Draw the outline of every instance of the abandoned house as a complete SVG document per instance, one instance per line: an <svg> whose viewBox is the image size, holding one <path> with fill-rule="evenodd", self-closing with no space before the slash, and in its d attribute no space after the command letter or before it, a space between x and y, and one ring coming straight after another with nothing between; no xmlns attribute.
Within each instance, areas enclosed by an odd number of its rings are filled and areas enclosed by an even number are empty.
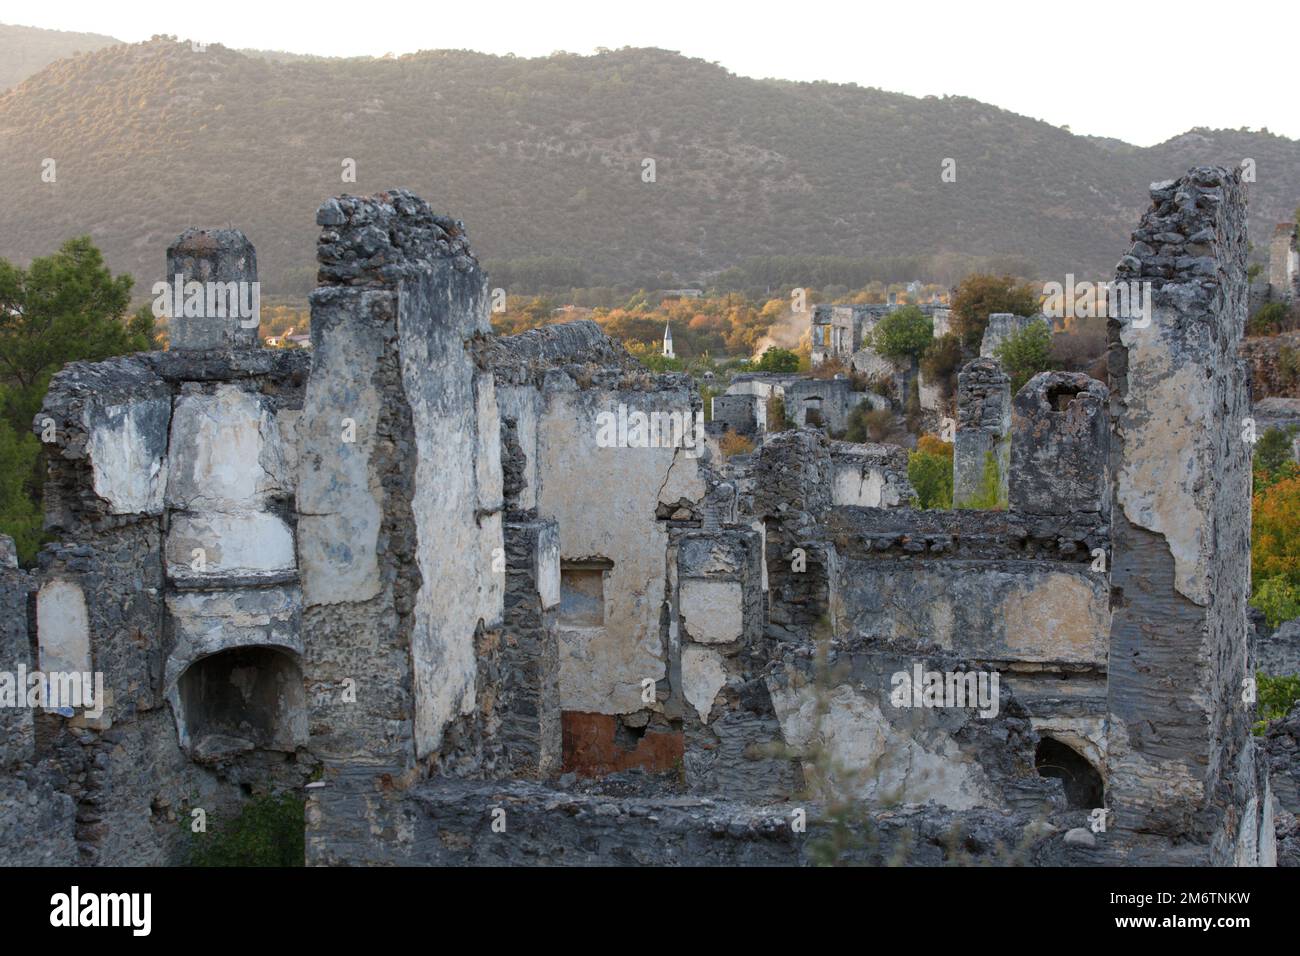
<svg viewBox="0 0 1300 956"><path fill-rule="evenodd" d="M687 374L651 374L589 320L497 337L488 328L488 284L463 227L404 190L322 204L310 350L264 349L245 320L210 313L176 319L171 349L67 366L53 381L34 427L48 447L47 526L56 536L32 571L0 566L0 641L11 666L103 674L103 697L94 708L0 710L0 831L14 863L176 864L191 812L231 813L253 794L288 790L304 796L308 864L802 864L820 861L837 825L858 837L835 851L862 862L934 863L1272 865L1278 855L1274 814L1295 818L1295 785L1280 803L1242 689L1254 666L1248 640L1250 456L1238 423L1250 413L1248 377L1237 355L1246 309L1245 195L1237 173L1203 166L1154 187L1118 278L1152 283L1156 314L1146 329L1110 321L1110 389L1083 375L1040 373L1015 395L996 363L978 359L961 372L954 470L959 502L994 501L948 511L913 509L903 448L830 441L817 426L770 434L753 453L723 462L692 429L638 441L643 420L697 421L702 399ZM238 230L188 231L167 252L167 273L198 283L256 281L256 251ZM847 415L851 395L803 393L795 381L778 383L806 426ZM864 315L828 313L821 348L850 356L861 348ZM756 423L766 382L756 379L713 410ZM609 415L621 416L616 442L599 440Z"/></svg>

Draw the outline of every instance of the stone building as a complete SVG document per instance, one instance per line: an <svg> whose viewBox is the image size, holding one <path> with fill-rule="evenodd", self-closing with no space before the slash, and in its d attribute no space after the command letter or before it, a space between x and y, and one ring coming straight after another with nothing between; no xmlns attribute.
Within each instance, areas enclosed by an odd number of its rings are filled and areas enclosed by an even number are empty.
<svg viewBox="0 0 1300 956"><path fill-rule="evenodd" d="M699 394L687 375L650 373L588 321L495 338L487 326L487 283L460 224L402 190L322 204L310 352L263 350L224 327L205 330L194 347L69 366L55 378L35 428L49 437L48 523L57 538L30 572L0 553L0 644L16 665L103 673L103 711L0 710L0 826L13 862L174 863L183 859L182 822L196 809L228 813L258 791L302 794L309 864L797 864L839 855L858 862L1251 865L1276 861L1274 813L1295 815L1271 793L1270 764L1248 731L1254 713L1239 693L1248 668L1249 450L1234 436L1248 396L1236 348L1245 318L1245 197L1236 172L1203 167L1156 187L1119 277L1156 283L1151 328L1112 325L1111 390L1047 372L1010 400L1004 384L968 366L964 427L1000 462L1007 489L992 508L913 510L902 449L830 442L819 428L794 428L723 464L705 450ZM251 273L234 235L196 246L192 269L210 282ZM1202 252L1175 270L1142 256L1153 235L1194 237Z"/></svg>
<svg viewBox="0 0 1300 956"><path fill-rule="evenodd" d="M1292 222L1278 224L1270 244L1270 258L1268 274L1269 294L1273 301L1289 302L1300 301L1300 226Z"/></svg>

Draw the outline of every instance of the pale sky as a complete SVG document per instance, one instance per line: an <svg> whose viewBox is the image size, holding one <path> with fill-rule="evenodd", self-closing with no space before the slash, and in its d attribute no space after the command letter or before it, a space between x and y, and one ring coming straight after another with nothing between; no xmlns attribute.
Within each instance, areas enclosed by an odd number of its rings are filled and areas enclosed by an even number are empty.
<svg viewBox="0 0 1300 956"><path fill-rule="evenodd" d="M44 4L0 0L0 22L104 34L135 42L159 33L231 46L342 56L395 54L449 48L540 57L558 50L589 55L599 47L655 46L710 60L742 76L854 83L917 96L950 94L966 96L1082 133L1151 145L1194 127L1260 129L1300 139L1300 1L1258 0L1231 4L1201 0L1056 2L917 0L876 4L821 0L721 2L706 0L467 0L451 5L430 0L319 0L311 3L274 0L229 0L208 4L124 0L65 0Z"/></svg>

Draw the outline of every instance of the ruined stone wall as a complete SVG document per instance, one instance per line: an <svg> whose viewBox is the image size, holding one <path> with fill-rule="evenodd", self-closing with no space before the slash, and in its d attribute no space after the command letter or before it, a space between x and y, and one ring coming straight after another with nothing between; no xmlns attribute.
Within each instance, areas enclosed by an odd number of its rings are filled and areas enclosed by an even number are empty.
<svg viewBox="0 0 1300 956"><path fill-rule="evenodd" d="M1041 324L1050 328L1050 324L1044 315L1020 316L1009 313L994 313L989 315L987 325L981 341L980 358L995 358L997 349L1009 339L1035 324Z"/></svg>
<svg viewBox="0 0 1300 956"><path fill-rule="evenodd" d="M57 538L40 554L35 619L41 667L101 674L104 686L101 714L85 708L37 716L38 746L33 760L77 803L76 838L80 862L128 865L176 863L183 857L189 809L203 809L214 821L237 812L245 793L297 786L309 770L296 766L296 750L307 738L298 667L298 599L293 516L293 425L300 406L307 356L249 348L185 348L187 334L231 345L240 315L208 313L204 284L238 280L256 283L255 259L243 234L228 230L216 244L209 233L189 232L185 262L170 261L194 295L173 350L70 365L55 376L33 427L47 449L46 526ZM229 674L254 660L276 666L252 668L242 699L231 696Z"/></svg>
<svg viewBox="0 0 1300 956"><path fill-rule="evenodd" d="M301 426L301 470L298 495L309 687L312 696L313 750L331 766L366 766L400 778L426 757L440 767L481 760L475 634L502 623L505 575L500 427L491 377L476 369L466 341L486 332L486 279L472 256L461 224L433 214L425 202L398 189L366 199L346 196L327 201L317 213L321 286L312 295L313 361Z"/></svg>
<svg viewBox="0 0 1300 956"><path fill-rule="evenodd" d="M29 688L26 676L39 668L29 627L29 606L34 603L34 577L18 568L12 539L0 534L0 672L0 738L0 846L4 846L4 864L16 866L74 865L82 861L78 850L78 803L72 794L85 778L84 763L77 761L81 781L64 776L56 762L38 758L37 721L47 724L63 719L45 715L25 705Z"/></svg>
<svg viewBox="0 0 1300 956"><path fill-rule="evenodd" d="M733 800L769 800L789 798L801 789L801 780L790 753L783 753L784 742L766 680L768 653L764 633L765 613L761 571L762 547L759 533L744 529L688 531L675 538L673 549L673 701L684 698L684 706L676 711L684 727L683 781L692 791L714 794Z"/></svg>
<svg viewBox="0 0 1300 956"><path fill-rule="evenodd" d="M908 452L899 446L869 443L863 444L836 441L831 443L831 450L833 473L832 504L890 508L909 505L916 495L908 478Z"/></svg>
<svg viewBox="0 0 1300 956"><path fill-rule="evenodd" d="M714 396L711 400L711 422L721 425L740 434L753 435L757 430L758 418L755 398L748 395L724 395Z"/></svg>
<svg viewBox="0 0 1300 956"><path fill-rule="evenodd" d="M514 337L481 341L477 346L480 365L493 371L501 413L519 447L521 484L518 503L557 524L563 587L558 615L561 705L565 723L566 765L589 772L639 764L663 770L681 759L681 732L667 717L669 640L664 621L670 574L669 539L671 529L702 526L709 483L695 428L703 406L688 376L650 374L590 321L553 326ZM681 424L686 431L678 437L669 426L653 440L633 415L658 413Z"/></svg>
<svg viewBox="0 0 1300 956"><path fill-rule="evenodd" d="M958 373L957 402L958 417L954 446L953 503L955 507L1006 507L1011 456L1011 417L1010 380L995 359L980 358L969 363Z"/></svg>
<svg viewBox="0 0 1300 956"><path fill-rule="evenodd" d="M1009 503L1012 510L1027 514L1064 514L1084 512L1108 516L1110 499L1109 464L1109 423L1107 415L1107 388L1100 382L1080 373L1040 372L1016 394L1012 409L1011 473L1009 477Z"/></svg>
<svg viewBox="0 0 1300 956"><path fill-rule="evenodd" d="M1152 185L1150 206L1133 237L1133 247L1117 266L1117 281L1151 283L1154 311L1148 324L1112 319L1110 359L1114 544L1109 696L1109 800L1119 831L1114 840L1131 845L1134 854L1171 852L1190 862L1251 862L1271 837L1262 823L1256 767L1242 690L1247 671L1246 602L1249 593L1250 447L1242 438L1242 421L1249 413L1246 370L1236 355L1245 320L1246 197L1237 172L1199 166L1180 179Z"/></svg>
<svg viewBox="0 0 1300 956"><path fill-rule="evenodd" d="M1300 252L1297 245L1300 232L1294 223L1280 223L1276 228L1270 244L1270 256L1268 278L1270 296L1274 301L1291 302L1300 299Z"/></svg>

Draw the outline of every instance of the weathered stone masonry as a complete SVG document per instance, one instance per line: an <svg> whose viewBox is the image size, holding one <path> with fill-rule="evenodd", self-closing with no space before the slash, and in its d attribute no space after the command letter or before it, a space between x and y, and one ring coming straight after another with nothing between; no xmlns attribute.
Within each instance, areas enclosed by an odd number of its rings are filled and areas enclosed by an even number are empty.
<svg viewBox="0 0 1300 956"><path fill-rule="evenodd" d="M104 670L110 696L101 718L5 710L0 756L0 826L17 862L175 863L187 809L234 810L250 791L305 792L308 863L799 864L822 861L845 814L858 838L839 851L857 862L1127 863L1272 863L1274 803L1243 706L1250 460L1236 424L1249 406L1235 349L1244 316L1244 197L1233 173L1202 168L1158 187L1119 277L1154 282L1156 311L1149 329L1112 325L1112 393L1088 377L1044 372L1011 397L1005 375L982 359L963 369L959 399L957 501L991 510L915 511L902 450L830 441L814 427L765 435L754 454L718 463L697 443L610 444L598 438L609 414L659 411L695 422L701 399L687 376L650 374L589 321L499 338L488 331L485 277L459 224L402 190L322 204L311 353L260 350L231 321L187 329L166 351L68 367L56 377L36 429L53 422L47 520L59 537L31 573L0 561L0 651L28 668L43 660ZM187 233L169 253L168 267L195 281L255 281L255 252L239 233ZM896 686L916 669L980 677L991 694L978 705L918 706ZM978 502L990 457L997 464L997 501ZM1290 737L1270 738L1275 764Z"/></svg>

